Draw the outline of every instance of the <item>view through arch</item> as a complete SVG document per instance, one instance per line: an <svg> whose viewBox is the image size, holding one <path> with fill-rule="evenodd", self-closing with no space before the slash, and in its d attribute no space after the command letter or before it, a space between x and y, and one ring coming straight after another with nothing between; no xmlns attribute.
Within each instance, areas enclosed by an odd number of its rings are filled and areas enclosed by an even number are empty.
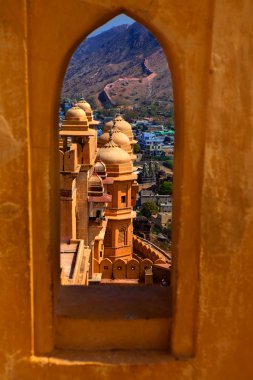
<svg viewBox="0 0 253 380"><path fill-rule="evenodd" d="M82 42L73 55L66 72L61 93L59 136L60 160L61 248L61 284L81 285L104 284L152 284L166 287L170 285L171 255L173 159L174 151L174 103L171 77L166 58L161 47L155 38L145 27L124 15L119 15L95 31Z"/></svg>

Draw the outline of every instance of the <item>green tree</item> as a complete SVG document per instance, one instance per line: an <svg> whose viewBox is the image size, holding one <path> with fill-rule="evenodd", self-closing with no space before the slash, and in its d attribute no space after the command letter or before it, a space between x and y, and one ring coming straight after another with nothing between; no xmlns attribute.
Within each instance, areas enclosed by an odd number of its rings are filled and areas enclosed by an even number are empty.
<svg viewBox="0 0 253 380"><path fill-rule="evenodd" d="M172 190L173 186L172 182L168 181L164 181L159 187L158 192L159 194L164 195L168 195L172 194Z"/></svg>
<svg viewBox="0 0 253 380"><path fill-rule="evenodd" d="M140 152L140 145L139 144L135 144L134 147L134 153L137 154Z"/></svg>
<svg viewBox="0 0 253 380"><path fill-rule="evenodd" d="M164 166L169 168L169 169L173 170L173 160L171 158L167 157L164 159L164 157L161 159L166 161L163 162L163 164Z"/></svg>
<svg viewBox="0 0 253 380"><path fill-rule="evenodd" d="M143 204L140 211L140 214L148 218L149 218L153 215L158 213L158 207L154 202L150 201L148 201Z"/></svg>

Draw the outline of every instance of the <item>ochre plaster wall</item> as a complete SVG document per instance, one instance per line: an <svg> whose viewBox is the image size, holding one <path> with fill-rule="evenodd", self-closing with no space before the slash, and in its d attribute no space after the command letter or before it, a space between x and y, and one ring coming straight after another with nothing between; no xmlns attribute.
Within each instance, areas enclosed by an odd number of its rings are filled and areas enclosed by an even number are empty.
<svg viewBox="0 0 253 380"><path fill-rule="evenodd" d="M1 135L0 172L1 183L0 194L1 241L0 292L1 311L0 316L1 339L0 356L0 378L4 380L103 379L147 379L250 380L253 376L252 360L253 316L253 274L252 270L253 200L253 120L252 115L253 3L248 0L220 1L179 0L121 0L117 2L97 0L55 0L19 1L1 1L0 26L1 51L0 60L0 131ZM79 42L90 32L120 12L125 12L148 27L157 37L168 57L173 76L176 121L174 234L173 309L171 350L179 359L184 355L184 360L176 360L165 353L136 354L118 353L102 356L98 353L84 355L70 352L52 354L50 358L33 356L52 351L53 345L55 292L59 278L57 257L59 236L58 217L58 178L57 115L61 82L70 57Z"/></svg>

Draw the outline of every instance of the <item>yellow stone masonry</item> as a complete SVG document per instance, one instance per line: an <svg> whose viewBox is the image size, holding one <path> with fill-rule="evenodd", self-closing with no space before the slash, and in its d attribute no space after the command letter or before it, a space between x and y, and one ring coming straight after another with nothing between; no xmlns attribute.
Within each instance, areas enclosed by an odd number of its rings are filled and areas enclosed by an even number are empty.
<svg viewBox="0 0 253 380"><path fill-rule="evenodd" d="M251 380L253 376L252 357L253 324L252 320L253 266L253 195L253 120L252 116L253 2L248 0L184 0L143 0L95 1L81 0L22 1L9 0L1 2L0 23L1 52L0 59L0 147L0 173L1 263L0 267L1 297L0 327L1 331L0 364L0 380L79 380L83 379L190 380ZM84 37L110 19L123 12L142 23L157 37L167 56L172 73L174 88L176 130L173 225L172 332L169 341L171 355L166 351L133 352L129 351L103 353L102 352L54 351L56 296L60 278L59 256L54 254L59 250L58 154L57 123L59 99L63 77L71 55Z"/></svg>

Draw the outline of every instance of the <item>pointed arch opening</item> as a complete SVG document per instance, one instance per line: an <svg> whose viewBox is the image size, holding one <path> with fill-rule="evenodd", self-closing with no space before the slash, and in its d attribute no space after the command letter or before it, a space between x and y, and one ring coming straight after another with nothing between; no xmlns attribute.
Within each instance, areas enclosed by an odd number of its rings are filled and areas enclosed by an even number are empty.
<svg viewBox="0 0 253 380"><path fill-rule="evenodd" d="M93 170L103 182L112 175L112 184L103 186L101 194L94 194L101 203L100 218L96 218L96 222L102 224L103 217L107 224L104 235L104 247L112 247L115 251L107 254L112 258L119 255L129 260L133 257L132 228L134 218L136 224L140 220L136 234L141 237L145 229L145 223L140 222L147 216L151 219L151 232L148 239L160 253L167 252L167 262L171 244L173 159L174 153L174 106L172 82L166 56L155 37L145 27L126 15L121 14L90 34L77 48L71 59L64 78L60 106L60 148L61 166L64 154L68 157L73 153L72 169L76 174L69 178L69 166L65 164L66 169L60 170L61 184L61 207L64 218L61 222L64 233L64 245L76 239L84 240L86 245L90 247L96 235L90 233L92 216L89 210L94 209L93 202L85 196L85 181L89 182L89 178ZM115 149L110 148L111 153L116 155L113 163L105 164L103 169L95 165L99 155L111 138L119 149L117 155ZM129 155L133 168L128 174L129 179L120 166L117 173L110 166L115 166L121 155L120 151ZM120 211L124 209L128 228L116 228L115 221L121 222ZM112 204L100 200L102 194L112 197ZM77 206L78 223L70 209ZM63 198L71 193L65 189L71 187L73 190L71 194L72 200L68 198L68 202ZM99 257L103 258L102 250L97 246L93 250L100 249L100 256L94 252L94 258ZM66 224L70 224L68 240L66 241ZM129 244L129 250L117 249ZM118 209L117 214L110 215L112 209ZM145 252L137 253L145 260ZM85 283L92 279L93 273L89 272L89 278ZM79 152L74 160L75 149ZM86 177L81 185L81 176ZM84 163L91 166L84 169ZM65 214L68 206L69 217ZM95 145L92 153L90 146ZM87 211L84 202L88 202ZM133 209L137 215L133 216Z"/></svg>
<svg viewBox="0 0 253 380"><path fill-rule="evenodd" d="M121 286L150 284L144 289L148 292L153 285L157 300L165 293L159 284L169 289L170 285L171 260L169 238L170 228L166 225L172 214L172 199L171 188L167 189L168 184L172 184L173 173L174 129L174 114L172 81L166 58L160 45L153 35L142 25L125 15L120 15L110 21L99 30L96 30L81 43L73 55L66 72L63 83L59 115L60 182L61 228L61 269L62 287L67 284L92 287L95 282L109 291L108 274L100 263L107 259L111 259L113 266L110 282ZM149 211L154 242L139 238L143 243L137 253L134 247L134 239L143 236L141 223L137 235L133 235L133 219L145 219L145 213ZM148 269L144 276L136 269L134 274L126 268L138 258L138 263L152 256L154 268L158 266L157 259L163 260L163 265L156 270ZM169 304L167 304L167 329L169 329L170 319ZM61 287L61 294L66 291Z"/></svg>
<svg viewBox="0 0 253 380"><path fill-rule="evenodd" d="M172 332L173 352L193 352L192 332L195 324L194 317L196 303L197 285L194 281L197 276L197 266L199 247L198 226L199 202L195 201L191 211L185 197L185 185L188 185L190 195L200 193L201 181L194 182L188 181L189 176L196 177L196 168L202 169L200 161L203 145L203 134L197 135L195 130L196 139L200 144L195 144L194 163L192 167L188 159L191 146L187 144L189 140L189 134L185 133L184 124L192 120L188 110L183 86L187 70L185 64L186 60L183 43L184 38L172 22L170 34L167 27L163 30L162 24L156 24L153 18L145 19L142 13L137 11L136 19L140 21L159 37L159 41L163 44L167 57L172 57L171 64L175 81L174 93L177 106L175 116L177 120L177 145L181 153L181 161L178 154L176 159L177 173L176 188L180 191L174 195L177 197L176 208L176 219L186 221L186 223L176 224L173 232L175 245L174 252L185 246L197 253L189 259L187 249L181 250L180 255L175 255L177 268L174 272L174 299ZM45 201L45 218L33 220L33 251L40 252L36 257L33 264L34 272L34 294L35 324L36 328L35 341L36 352L49 352L48 347L53 347L54 341L52 333L52 326L54 327L54 313L55 307L53 300L62 300L58 297L59 273L59 264L58 260L60 255L56 254L53 258L45 262L45 257L51 257L50 250L54 248L54 252L58 252L57 214L52 215L52 210L56 210L55 201L58 188L57 178L58 168L56 164L51 165L47 159L44 162L35 147L31 152L32 170L32 187L38 190L32 194L33 212L35 216L40 214L36 209L35 204L39 198ZM50 65L42 65L39 58L35 56L31 65L33 69L32 75L35 85L31 86L31 99L36 99L36 88L41 88L41 95L50 100L45 102L45 111L38 123L41 127L38 134L38 128L31 129L31 142L36 146L40 146L49 151L51 149L50 142L56 142L56 132L55 127L58 111L60 87L70 55L81 41L84 34L82 26L75 26L64 34L65 38L61 40L61 49L57 47L57 56L53 51L49 59ZM101 12L101 17L96 13L94 19L85 21L85 34L122 10L117 8L114 13L110 11ZM37 169L40 164L40 160L42 160L42 171L49 182L54 185L48 191L40 178ZM40 79L48 73L48 77L52 79L52 87L44 86L35 74L41 73ZM197 228L191 228L190 211L197 220ZM186 292L178 292L178 288L186 290L189 282L193 282L190 294ZM78 208L75 209L80 228L84 228ZM48 234L42 242L39 236L44 226ZM188 264L187 273L182 274L182 263L185 259ZM31 108L31 118L32 124L36 125L37 116ZM127 193L126 198L128 204L135 205L131 194ZM42 281L49 290L44 296L41 290ZM79 144L77 149L79 153L79 160L82 159L82 152L83 146ZM149 246L147 251L151 259L156 257ZM41 133L43 125L46 125L46 133L43 139ZM112 195L113 187L108 183L108 195ZM99 268L98 260L94 258L94 267ZM61 309L59 304L57 308L57 317ZM136 16L128 10L127 15ZM140 245L144 247L146 242L141 241ZM81 19L76 12L74 18ZM180 336L181 330L184 331L184 337ZM91 249L95 252L95 242ZM44 315L43 310L51 310ZM53 128L54 119L54 128L49 132L49 126ZM94 219L99 219L94 212ZM191 104L190 110L194 109L193 104ZM80 268L86 263L81 262ZM37 188L37 182L42 185ZM178 115L181 109L182 115ZM115 222L115 230L118 227ZM176 280L180 287L176 286ZM184 201L182 205L179 200ZM55 83L52 78L56 78ZM90 139L86 139L88 144ZM110 252L107 257L111 257ZM183 317L179 319L179 314ZM180 347L185 347L180 351ZM73 144L77 143L74 139Z"/></svg>

